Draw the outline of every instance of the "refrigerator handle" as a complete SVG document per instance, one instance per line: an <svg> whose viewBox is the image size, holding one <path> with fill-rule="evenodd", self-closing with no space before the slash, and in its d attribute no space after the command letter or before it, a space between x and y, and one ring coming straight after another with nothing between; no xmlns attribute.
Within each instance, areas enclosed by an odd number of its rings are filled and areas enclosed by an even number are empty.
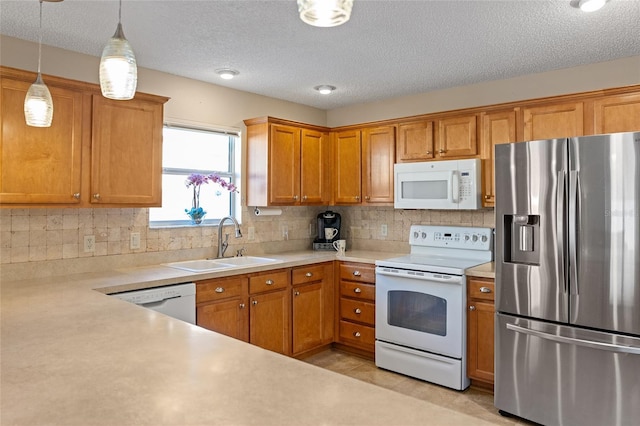
<svg viewBox="0 0 640 426"><path fill-rule="evenodd" d="M559 171L557 177L558 183L556 197L556 221L557 225L556 230L556 251L561 254L559 263L560 275L564 284L563 287L564 294L568 292L567 283L567 273L568 269L565 264L566 260L565 245L566 222L565 217L565 208L566 198L565 194L566 190L566 171Z"/></svg>
<svg viewBox="0 0 640 426"><path fill-rule="evenodd" d="M640 347L636 347L620 345L581 339L568 337L556 334L551 334L509 323L506 324L507 329L523 334L534 336L560 343L586 347L595 349L621 353L640 355Z"/></svg>
<svg viewBox="0 0 640 426"><path fill-rule="evenodd" d="M569 262L570 270L569 281L571 288L571 294L576 295L579 293L577 277L578 273L578 257L577 250L578 244L579 220L579 197L580 193L579 188L579 171L570 171L570 184L569 191L571 198L569 202Z"/></svg>

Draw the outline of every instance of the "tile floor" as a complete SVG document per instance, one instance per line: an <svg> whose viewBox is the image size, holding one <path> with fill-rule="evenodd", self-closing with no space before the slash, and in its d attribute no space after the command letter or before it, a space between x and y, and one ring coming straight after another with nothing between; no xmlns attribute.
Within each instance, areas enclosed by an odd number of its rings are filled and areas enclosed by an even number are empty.
<svg viewBox="0 0 640 426"><path fill-rule="evenodd" d="M374 362L345 352L331 349L303 359L304 361L320 367L364 381L420 399L499 425L529 425L533 424L518 419L502 417L493 405L493 395L488 393L473 389L468 389L462 392L453 390L392 372L377 368Z"/></svg>

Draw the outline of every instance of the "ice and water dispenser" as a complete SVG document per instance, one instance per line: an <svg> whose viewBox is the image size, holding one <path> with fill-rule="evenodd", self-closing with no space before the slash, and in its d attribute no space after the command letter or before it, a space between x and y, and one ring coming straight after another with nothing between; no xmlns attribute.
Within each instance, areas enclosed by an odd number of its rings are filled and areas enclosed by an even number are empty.
<svg viewBox="0 0 640 426"><path fill-rule="evenodd" d="M504 215L505 222L503 239L504 248L504 261L510 263L515 263L531 265L539 265L540 259L540 215Z"/></svg>

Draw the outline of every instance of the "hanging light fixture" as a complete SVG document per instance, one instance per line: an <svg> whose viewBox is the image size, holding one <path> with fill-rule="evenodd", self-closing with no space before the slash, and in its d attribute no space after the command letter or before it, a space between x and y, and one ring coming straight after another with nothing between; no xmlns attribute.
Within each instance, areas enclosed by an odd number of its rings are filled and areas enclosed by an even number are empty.
<svg viewBox="0 0 640 426"><path fill-rule="evenodd" d="M297 0L300 18L304 22L310 25L320 27L331 27L341 25L349 20L353 4L353 0Z"/></svg>
<svg viewBox="0 0 640 426"><path fill-rule="evenodd" d="M102 94L107 98L118 100L128 100L133 98L135 94L137 83L137 65L134 53L129 42L125 37L122 29L121 20L121 6L122 0L119 0L119 7L118 24L114 34L103 49L100 65L99 77Z"/></svg>
<svg viewBox="0 0 640 426"><path fill-rule="evenodd" d="M38 61L37 76L35 81L29 88L26 95L24 103L24 110L26 125L34 127L50 127L53 115L53 101L49 90L42 80L41 71L42 30L42 6L43 0L39 0L39 32Z"/></svg>

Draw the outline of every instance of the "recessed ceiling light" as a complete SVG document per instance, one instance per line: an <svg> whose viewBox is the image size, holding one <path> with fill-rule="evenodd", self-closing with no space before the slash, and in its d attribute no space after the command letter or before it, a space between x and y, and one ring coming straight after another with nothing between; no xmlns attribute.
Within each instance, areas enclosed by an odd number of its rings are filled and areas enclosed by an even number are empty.
<svg viewBox="0 0 640 426"><path fill-rule="evenodd" d="M326 95L332 93L336 88L335 86L327 85L320 85L313 88L318 91L321 94Z"/></svg>
<svg viewBox="0 0 640 426"><path fill-rule="evenodd" d="M237 75L240 73L236 70L231 69L227 68L222 68L224 69L219 69L215 71L221 78L228 80L232 79Z"/></svg>
<svg viewBox="0 0 640 426"><path fill-rule="evenodd" d="M578 7L584 12L593 12L598 10L602 8L608 0L579 0L577 3L577 7Z"/></svg>

